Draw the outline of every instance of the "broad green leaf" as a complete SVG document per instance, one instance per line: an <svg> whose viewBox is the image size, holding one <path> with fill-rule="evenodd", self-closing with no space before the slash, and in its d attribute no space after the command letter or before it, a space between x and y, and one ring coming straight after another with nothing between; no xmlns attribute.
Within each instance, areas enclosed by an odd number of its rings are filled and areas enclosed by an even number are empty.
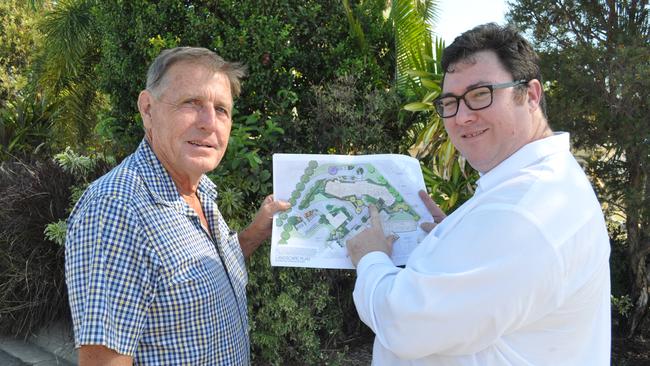
<svg viewBox="0 0 650 366"><path fill-rule="evenodd" d="M423 79L425 78L421 79L421 82L424 87L430 90L440 92L440 87L438 83L428 79Z"/></svg>
<svg viewBox="0 0 650 366"><path fill-rule="evenodd" d="M430 78L435 76L435 74L429 72L418 70L411 70L407 71L407 74L412 77L421 77Z"/></svg>
<svg viewBox="0 0 650 366"><path fill-rule="evenodd" d="M432 108L431 104L429 104L421 102L414 102L412 103L406 104L403 108L406 110L415 112L418 111L430 110Z"/></svg>

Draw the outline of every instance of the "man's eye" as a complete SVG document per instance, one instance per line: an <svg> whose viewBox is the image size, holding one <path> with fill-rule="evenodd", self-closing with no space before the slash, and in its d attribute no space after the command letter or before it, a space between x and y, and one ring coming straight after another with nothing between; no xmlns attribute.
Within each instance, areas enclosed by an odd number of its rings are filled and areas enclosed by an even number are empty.
<svg viewBox="0 0 650 366"><path fill-rule="evenodd" d="M190 100L184 100L184 101L180 103L180 107L187 108L195 108L196 104L197 106L196 100L192 99L188 99Z"/></svg>
<svg viewBox="0 0 650 366"><path fill-rule="evenodd" d="M479 88L481 89L477 89L470 92L468 96L471 98L476 99L486 98L490 96L490 90L487 88Z"/></svg>
<svg viewBox="0 0 650 366"><path fill-rule="evenodd" d="M216 113L221 114L227 114L227 110L223 107L219 106L215 106L214 108Z"/></svg>
<svg viewBox="0 0 650 366"><path fill-rule="evenodd" d="M456 99L454 98L445 98L440 101L441 106L445 108L451 107L455 106L456 102Z"/></svg>

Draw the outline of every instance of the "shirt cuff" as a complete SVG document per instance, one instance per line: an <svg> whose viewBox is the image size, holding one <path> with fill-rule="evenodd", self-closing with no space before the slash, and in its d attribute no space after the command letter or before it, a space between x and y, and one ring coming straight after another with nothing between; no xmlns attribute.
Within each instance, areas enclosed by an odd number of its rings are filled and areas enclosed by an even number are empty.
<svg viewBox="0 0 650 366"><path fill-rule="evenodd" d="M357 266L357 273L363 272L370 267L375 264L387 264L394 267L394 264L389 256L385 252L377 251L373 251L363 256L360 260Z"/></svg>

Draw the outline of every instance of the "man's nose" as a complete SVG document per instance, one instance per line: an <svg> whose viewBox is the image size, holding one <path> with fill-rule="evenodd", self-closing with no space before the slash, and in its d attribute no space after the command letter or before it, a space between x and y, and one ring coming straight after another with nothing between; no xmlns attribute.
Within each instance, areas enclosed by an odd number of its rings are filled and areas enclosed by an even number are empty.
<svg viewBox="0 0 650 366"><path fill-rule="evenodd" d="M215 129L217 122L217 117L215 109L210 105L204 105L199 112L199 116L198 121L200 125L200 128L207 130L211 130Z"/></svg>
<svg viewBox="0 0 650 366"><path fill-rule="evenodd" d="M475 120L476 116L476 111L470 109L464 99L460 99L458 102L458 108L457 113L455 117L456 119L456 123L460 124L464 124L469 123Z"/></svg>

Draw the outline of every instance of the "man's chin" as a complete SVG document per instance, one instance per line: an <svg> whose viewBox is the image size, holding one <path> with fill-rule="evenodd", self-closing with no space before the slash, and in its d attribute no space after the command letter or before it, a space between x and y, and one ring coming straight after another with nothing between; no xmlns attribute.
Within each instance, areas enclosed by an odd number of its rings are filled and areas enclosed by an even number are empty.
<svg viewBox="0 0 650 366"><path fill-rule="evenodd" d="M217 168L222 158L216 159L217 158L207 159L203 158L201 159L196 159L193 161L188 162L188 168L191 167L191 170L197 173L198 175L205 174Z"/></svg>

